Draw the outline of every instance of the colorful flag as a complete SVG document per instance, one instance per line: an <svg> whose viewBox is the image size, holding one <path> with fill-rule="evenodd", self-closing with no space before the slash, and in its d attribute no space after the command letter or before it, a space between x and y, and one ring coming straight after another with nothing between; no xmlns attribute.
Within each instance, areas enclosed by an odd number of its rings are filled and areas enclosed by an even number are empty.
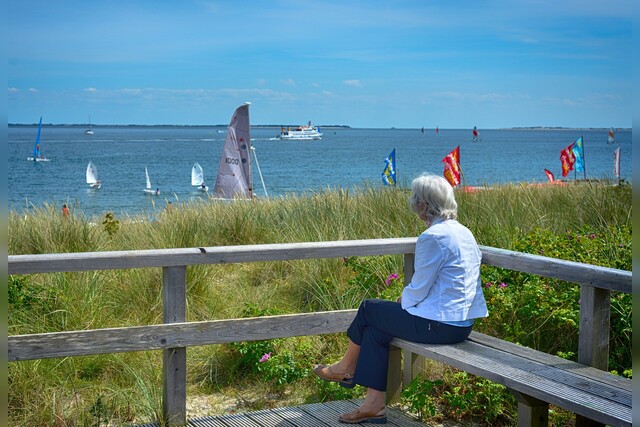
<svg viewBox="0 0 640 427"><path fill-rule="evenodd" d="M562 150L560 156L561 163L562 169L562 177L566 177L570 171L574 169L575 158L574 154L572 150L574 144L571 145Z"/></svg>
<svg viewBox="0 0 640 427"><path fill-rule="evenodd" d="M395 149L390 153L390 154L385 160L386 165L381 175L382 176L382 180L385 185L394 186L396 185L396 179L395 156Z"/></svg>
<svg viewBox="0 0 640 427"><path fill-rule="evenodd" d="M580 137L574 142L573 146L572 151L575 158L575 163L574 167L577 172L581 172L584 171L584 156L583 143L583 139L584 138Z"/></svg>
<svg viewBox="0 0 640 427"><path fill-rule="evenodd" d="M620 165L621 151L621 147L618 147L614 152L614 175L615 177L620 178Z"/></svg>
<svg viewBox="0 0 640 427"><path fill-rule="evenodd" d="M554 182L555 180L555 178L552 172L547 169L544 169L544 171L547 177L550 182Z"/></svg>
<svg viewBox="0 0 640 427"><path fill-rule="evenodd" d="M460 150L458 146L446 156L442 160L444 163L444 176L451 185L455 187L456 185L460 184L460 177L461 173L460 164Z"/></svg>

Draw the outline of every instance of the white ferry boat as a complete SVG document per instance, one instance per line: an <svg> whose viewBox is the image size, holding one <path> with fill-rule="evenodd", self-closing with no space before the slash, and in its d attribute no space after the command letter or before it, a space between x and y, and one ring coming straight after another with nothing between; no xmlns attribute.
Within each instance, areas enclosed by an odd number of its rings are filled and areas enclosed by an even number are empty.
<svg viewBox="0 0 640 427"><path fill-rule="evenodd" d="M290 128L282 128L278 139L289 140L317 140L321 139L322 135L319 128L311 124L310 120L307 125L299 126L293 130Z"/></svg>

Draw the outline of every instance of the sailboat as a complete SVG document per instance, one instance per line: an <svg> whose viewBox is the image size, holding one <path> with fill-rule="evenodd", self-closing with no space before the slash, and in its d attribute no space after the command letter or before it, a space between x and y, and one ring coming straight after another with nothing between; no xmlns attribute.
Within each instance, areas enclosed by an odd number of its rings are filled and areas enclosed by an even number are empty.
<svg viewBox="0 0 640 427"><path fill-rule="evenodd" d="M608 132L608 144L613 144L614 142L614 131L613 127L611 127Z"/></svg>
<svg viewBox="0 0 640 427"><path fill-rule="evenodd" d="M472 141L474 142L478 142L479 138L479 133L476 126L474 126L473 131L473 137Z"/></svg>
<svg viewBox="0 0 640 427"><path fill-rule="evenodd" d="M147 167L145 166L146 186L147 187L143 190L145 194L150 195L159 195L160 193L159 189L153 190L151 186L151 183L148 172Z"/></svg>
<svg viewBox="0 0 640 427"><path fill-rule="evenodd" d="M101 183L98 177L98 172L96 166L89 160L86 171L86 181L90 188L96 190L101 188Z"/></svg>
<svg viewBox="0 0 640 427"><path fill-rule="evenodd" d="M192 186L197 186L199 191L208 192L208 187L204 183L204 175L202 167L197 162L192 166L191 181Z"/></svg>
<svg viewBox="0 0 640 427"><path fill-rule="evenodd" d="M91 123L91 119L89 115L89 125L88 129L85 130L85 134L88 135L94 135L94 131L92 129Z"/></svg>
<svg viewBox="0 0 640 427"><path fill-rule="evenodd" d="M27 161L44 162L51 160L48 159L42 154L40 144L41 133L42 121L42 117L40 117L38 128L37 135L33 150L33 153L31 157L27 157Z"/></svg>
<svg viewBox="0 0 640 427"><path fill-rule="evenodd" d="M251 151L256 152L251 146L249 110L250 103L246 102L235 110L228 126L213 193L215 198L226 199L242 198L251 199L254 195L253 191ZM261 172L258 166L263 188L267 192Z"/></svg>

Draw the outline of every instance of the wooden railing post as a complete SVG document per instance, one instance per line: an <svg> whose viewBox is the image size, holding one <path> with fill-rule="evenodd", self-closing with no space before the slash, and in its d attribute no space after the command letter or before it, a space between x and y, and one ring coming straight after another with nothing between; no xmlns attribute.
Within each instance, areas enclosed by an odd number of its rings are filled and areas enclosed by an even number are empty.
<svg viewBox="0 0 640 427"><path fill-rule="evenodd" d="M518 427L548 427L549 404L543 401L521 393L511 389L509 389L518 401Z"/></svg>
<svg viewBox="0 0 640 427"><path fill-rule="evenodd" d="M402 353L401 349L392 346L389 351L389 364L387 378L386 401L388 404L396 401L401 397L402 387L402 376L401 372L402 366Z"/></svg>
<svg viewBox="0 0 640 427"><path fill-rule="evenodd" d="M581 287L578 362L582 364L606 371L608 371L610 331L610 290L583 285ZM599 426L604 425L594 421L578 415L576 415L576 427Z"/></svg>
<svg viewBox="0 0 640 427"><path fill-rule="evenodd" d="M609 353L610 307L610 291L606 289L591 287L593 286L581 286L580 313L579 345L578 362L585 365L608 371Z"/></svg>
<svg viewBox="0 0 640 427"><path fill-rule="evenodd" d="M186 413L186 347L163 349L163 413L168 426L183 426L187 424ZM173 267L163 267L163 284L162 288L163 310L163 323L177 323L186 321L186 266L175 266Z"/></svg>

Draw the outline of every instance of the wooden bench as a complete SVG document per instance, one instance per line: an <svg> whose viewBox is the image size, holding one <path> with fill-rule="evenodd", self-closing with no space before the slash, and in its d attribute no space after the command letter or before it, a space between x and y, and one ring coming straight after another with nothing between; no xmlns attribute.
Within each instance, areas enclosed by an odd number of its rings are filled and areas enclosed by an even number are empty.
<svg viewBox="0 0 640 427"><path fill-rule="evenodd" d="M187 266L201 265L404 254L404 279L407 284L413 273L416 238L408 238L169 249L134 251L24 255L9 255L8 274L23 274L90 271L137 268L161 268L163 324L8 336L8 362L136 351L162 350L163 354L163 420L169 425L186 426L187 374L187 347L194 346L344 332L355 314L356 310L345 310L243 319L213 320L187 323ZM548 403L579 413L579 427L591 424L590 419L618 426L631 426L631 381L616 377L594 368L605 370L608 365L611 291L632 293L632 272L481 246L483 264L562 280L581 285L578 364L476 333L466 342L453 346L421 345L399 340L392 341L396 348L391 355L388 399L398 397L402 383L401 348L405 354L404 383L411 381L414 358L418 355L445 362L454 367L505 385L516 394L520 402L519 425L546 425Z"/></svg>
<svg viewBox="0 0 640 427"><path fill-rule="evenodd" d="M600 370L473 331L465 342L453 345L441 345L419 344L395 338L391 343L392 348L403 349L411 353L441 362L456 368L506 386L518 399L518 426L547 426L549 403L588 418L586 424L592 424L589 420L614 426L632 426L632 380ZM400 362L397 354L390 358L390 378L400 378ZM412 370L414 359L405 360L405 382L414 377ZM398 384L394 384L395 390L389 389L390 398L398 397Z"/></svg>

